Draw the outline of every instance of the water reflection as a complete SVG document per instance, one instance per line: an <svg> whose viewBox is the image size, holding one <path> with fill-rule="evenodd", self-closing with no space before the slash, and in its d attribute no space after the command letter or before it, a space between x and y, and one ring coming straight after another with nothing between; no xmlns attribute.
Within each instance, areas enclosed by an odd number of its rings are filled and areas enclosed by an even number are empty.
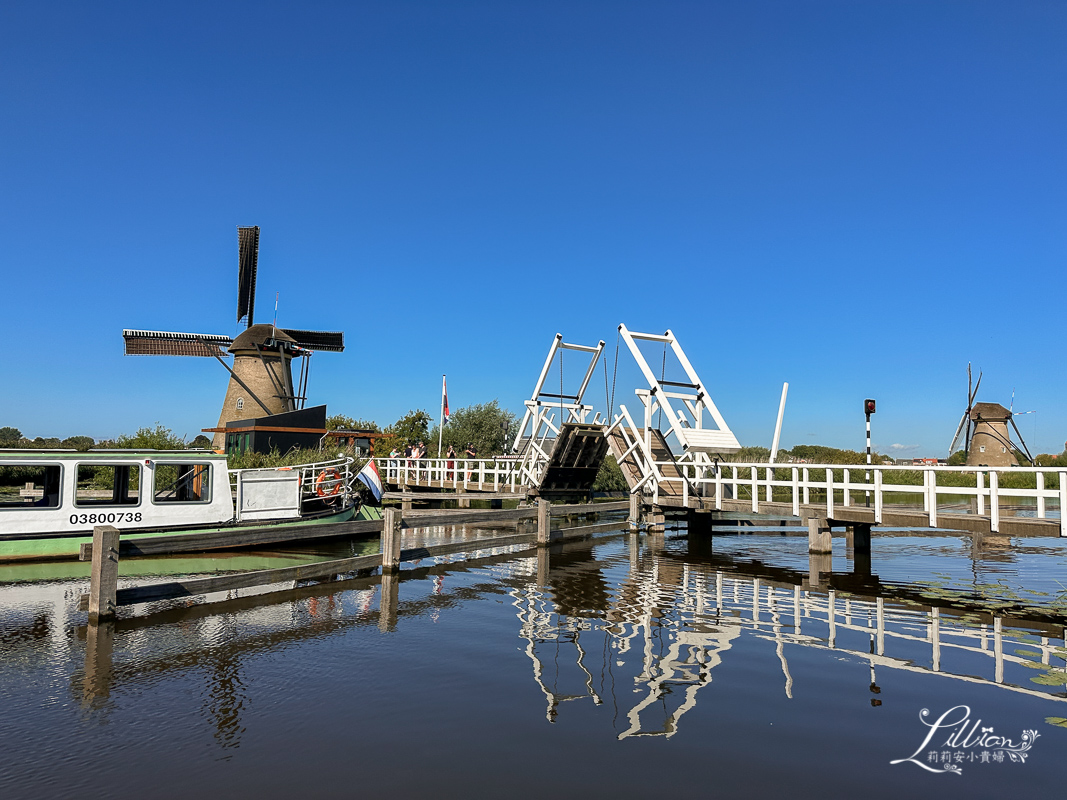
<svg viewBox="0 0 1067 800"><path fill-rule="evenodd" d="M630 675L640 699L623 705L627 725L618 730L618 737L676 735L681 718L696 706L699 690L711 683L714 669L728 662L741 633L773 644L782 672L782 692L791 699L795 683L788 662L796 647L847 655L868 663L871 705L881 705L878 671L892 670L941 675L961 682L997 685L1009 691L1061 702L1065 700L1067 644L1062 626L934 607L925 608L883 596L867 597L826 587L838 582L918 595L906 586L883 587L868 573L832 576L830 555L814 558L808 574L716 557L710 565L690 550L670 553L654 539L643 546L634 535L629 538L626 575L613 592L601 591L609 563L586 558L573 568L574 554L547 555L551 563L539 564L538 578L511 591L535 681L546 697L548 721L555 721L564 702L589 698L598 706L606 694L619 703L620 675ZM582 692L560 690L566 670L573 663ZM1036 688L1030 677L1036 677L1050 689Z"/></svg>
<svg viewBox="0 0 1067 800"><path fill-rule="evenodd" d="M440 620L471 612L463 606L494 599L506 601L547 720L554 723L569 709L589 702L600 713L609 710L614 737L676 737L707 693L701 692L728 668L744 670L758 648L774 653L779 676L772 690L790 700L803 686L803 672L790 667L799 657L851 658L866 665L864 683L855 687L876 706L885 701L878 682L889 671L942 676L962 684L981 684L1058 703L1067 699L1062 681L1065 654L1063 625L923 605L919 587L884 583L863 567L850 574L832 573L829 559L804 570L718 553L704 540L615 535L538 548L486 549L468 561L455 557L427 559L396 575L370 575L332 582L272 587L261 594L232 595L214 605L160 605L150 614L87 627L74 609L81 585L61 581L0 587L4 680L15 671L46 672L66 656L77 665L68 672L71 697L91 715L107 715L123 692L141 695L150 684L193 682L215 746L225 753L239 747L246 732L251 662L258 657L362 628L392 637L408 635L407 622ZM490 649L507 651L510 642L498 641ZM1045 686L1030 678L1046 676Z"/></svg>

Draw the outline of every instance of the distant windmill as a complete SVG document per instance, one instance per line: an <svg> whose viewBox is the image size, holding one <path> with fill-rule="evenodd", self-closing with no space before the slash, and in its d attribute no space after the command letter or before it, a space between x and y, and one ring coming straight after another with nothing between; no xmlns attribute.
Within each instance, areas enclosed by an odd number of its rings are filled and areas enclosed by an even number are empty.
<svg viewBox="0 0 1067 800"><path fill-rule="evenodd" d="M974 403L982 377L981 371L977 382L972 386L971 363L968 367L968 402L949 449L950 455L958 450L962 442L967 466L1014 466L1018 464L1013 452L1015 448L1010 438L1008 423L1014 428L1020 447L1033 464L1033 459L1013 418L1013 411L995 403ZM1019 412L1023 414L1033 412Z"/></svg>
<svg viewBox="0 0 1067 800"><path fill-rule="evenodd" d="M126 355L152 355L214 357L230 373L230 380L217 427L224 428L227 422L293 411L304 407L311 351L343 352L344 348L344 333L278 328L271 324L253 324L260 229L256 227L238 227L239 249L239 268L237 322L247 318L247 329L235 338L221 335L137 330L123 330ZM291 360L298 357L303 357L297 383L293 381ZM224 434L216 432L212 446L219 450L224 445ZM224 346L234 357L233 368L225 360Z"/></svg>

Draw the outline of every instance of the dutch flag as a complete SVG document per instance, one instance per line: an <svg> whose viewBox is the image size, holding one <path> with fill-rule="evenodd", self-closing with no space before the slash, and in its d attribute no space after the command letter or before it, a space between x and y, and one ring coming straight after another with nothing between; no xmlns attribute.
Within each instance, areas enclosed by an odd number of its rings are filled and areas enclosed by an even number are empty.
<svg viewBox="0 0 1067 800"><path fill-rule="evenodd" d="M366 465L356 477L365 484L374 495L377 501L380 501L382 496L382 483L374 460L369 460Z"/></svg>

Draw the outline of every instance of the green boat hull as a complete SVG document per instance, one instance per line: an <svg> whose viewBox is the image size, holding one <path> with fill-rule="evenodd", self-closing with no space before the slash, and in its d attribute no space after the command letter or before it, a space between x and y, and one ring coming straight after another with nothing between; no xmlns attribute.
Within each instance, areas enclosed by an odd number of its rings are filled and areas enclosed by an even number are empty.
<svg viewBox="0 0 1067 800"><path fill-rule="evenodd" d="M92 535L74 535L70 536L49 536L33 538L15 538L0 540L0 563L51 560L78 560L81 545L92 541ZM309 519L272 523L269 527L280 530L292 529L299 534L293 539L308 539L308 527L359 519L368 520L381 519L377 507L362 506L357 512L353 507L334 514ZM131 530L127 533L130 538L145 539L186 535L198 535L237 530L242 526L228 525L219 525L190 529L159 529L148 531ZM268 527L256 524L255 528Z"/></svg>

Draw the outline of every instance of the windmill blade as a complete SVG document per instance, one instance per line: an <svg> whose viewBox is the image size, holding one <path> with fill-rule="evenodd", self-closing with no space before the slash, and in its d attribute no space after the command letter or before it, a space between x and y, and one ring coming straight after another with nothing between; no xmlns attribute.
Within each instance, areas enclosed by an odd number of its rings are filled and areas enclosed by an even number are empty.
<svg viewBox="0 0 1067 800"><path fill-rule="evenodd" d="M279 329L295 340L300 347L310 350L336 352L344 352L344 332L315 331L292 329Z"/></svg>
<svg viewBox="0 0 1067 800"><path fill-rule="evenodd" d="M969 412L967 415L967 427L966 432L965 445L964 450L969 454L971 448L972 434L972 423Z"/></svg>
<svg viewBox="0 0 1067 800"><path fill-rule="evenodd" d="M1032 465L1034 464L1034 459L1027 447L1020 431L1013 419L1010 419L1012 425L1017 435L1022 448Z"/></svg>
<svg viewBox="0 0 1067 800"><path fill-rule="evenodd" d="M973 391L970 395L968 403L969 408L973 404L974 400L977 395L980 385L982 379L983 373L980 371L979 377L975 383Z"/></svg>
<svg viewBox="0 0 1067 800"><path fill-rule="evenodd" d="M966 423L968 419L968 413L965 411L960 421L949 449L949 455L951 455L959 449L960 440L963 434Z"/></svg>
<svg viewBox="0 0 1067 800"><path fill-rule="evenodd" d="M231 337L219 335L137 330L124 329L125 355L154 355L208 357L221 357L226 355L225 349L232 343Z"/></svg>
<svg viewBox="0 0 1067 800"><path fill-rule="evenodd" d="M237 323L247 316L247 324L249 328L253 324L258 258L259 236L260 229L257 225L253 227L238 227L239 241L239 293L237 313Z"/></svg>

